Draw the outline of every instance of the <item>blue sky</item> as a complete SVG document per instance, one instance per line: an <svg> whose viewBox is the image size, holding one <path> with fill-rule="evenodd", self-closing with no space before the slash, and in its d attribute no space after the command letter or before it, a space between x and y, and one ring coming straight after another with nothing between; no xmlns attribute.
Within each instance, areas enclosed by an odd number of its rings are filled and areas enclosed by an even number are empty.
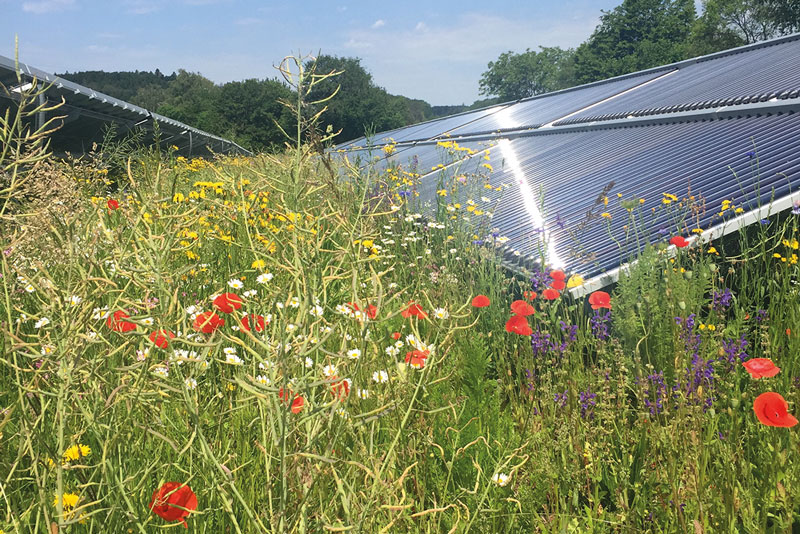
<svg viewBox="0 0 800 534"><path fill-rule="evenodd" d="M488 63L506 50L521 51L541 45L569 47L579 45L597 25L602 9L610 10L622 0L503 1L467 0L457 3L405 0L398 2L348 2L341 0L301 0L295 3L233 0L0 0L0 55L13 56L15 34L20 36L20 60L49 72L88 70L155 70L170 73L180 68L200 73L218 83L234 80L277 77L274 67L288 53L323 53L360 58L377 85L394 94L423 99L434 105L470 103L479 97L478 82Z"/></svg>

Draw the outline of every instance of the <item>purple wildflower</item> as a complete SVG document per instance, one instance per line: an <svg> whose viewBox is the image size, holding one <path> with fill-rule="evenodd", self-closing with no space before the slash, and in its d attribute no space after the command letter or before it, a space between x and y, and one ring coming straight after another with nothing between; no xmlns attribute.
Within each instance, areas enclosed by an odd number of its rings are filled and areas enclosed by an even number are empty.
<svg viewBox="0 0 800 534"><path fill-rule="evenodd" d="M591 392L589 387L587 390L579 393L579 401L581 405L581 417L584 419L590 419L590 420L594 418L594 408L596 405L596 394Z"/></svg>
<svg viewBox="0 0 800 534"><path fill-rule="evenodd" d="M562 408L566 407L567 402L568 398L568 390L564 390L563 394L558 392L554 394L554 401L556 405Z"/></svg>
<svg viewBox="0 0 800 534"><path fill-rule="evenodd" d="M723 339L722 344L724 354L719 361L728 363L728 370L731 371L750 357L745 351L748 343L744 334L742 334L739 340L729 339Z"/></svg>
<svg viewBox="0 0 800 534"><path fill-rule="evenodd" d="M667 397L667 389L664 380L663 370L661 372L652 374L647 377L648 382L645 388L644 393L645 397L644 401L644 405L648 408L651 415L657 415L663 412L664 407L664 403Z"/></svg>
<svg viewBox="0 0 800 534"><path fill-rule="evenodd" d="M718 292L715 291L712 296L712 307L716 312L723 313L728 309L732 302L733 296L732 292L728 288L724 288L724 291Z"/></svg>
<svg viewBox="0 0 800 534"><path fill-rule="evenodd" d="M607 340L609 337L609 325L612 313L610 310L604 314L599 309L595 311L595 315L591 317L590 322L592 332L596 339L603 341Z"/></svg>

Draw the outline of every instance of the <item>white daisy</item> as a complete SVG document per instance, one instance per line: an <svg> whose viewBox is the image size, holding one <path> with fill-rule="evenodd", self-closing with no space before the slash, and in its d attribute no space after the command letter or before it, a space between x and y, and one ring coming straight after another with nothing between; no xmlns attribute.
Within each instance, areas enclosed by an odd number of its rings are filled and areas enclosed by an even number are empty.
<svg viewBox="0 0 800 534"><path fill-rule="evenodd" d="M495 473L492 478L492 481L496 483L497 485L502 486L506 486L508 483L510 479L509 475L508 475L504 473Z"/></svg>
<svg viewBox="0 0 800 534"><path fill-rule="evenodd" d="M388 356L395 357L399 355L400 349L392 345L386 348L385 351Z"/></svg>
<svg viewBox="0 0 800 534"><path fill-rule="evenodd" d="M94 320L102 320L107 318L110 314L107 306L98 308L94 308L92 318Z"/></svg>
<svg viewBox="0 0 800 534"><path fill-rule="evenodd" d="M379 370L374 372L372 376L373 381L380 384L388 383L389 377L387 371L383 370Z"/></svg>
<svg viewBox="0 0 800 534"><path fill-rule="evenodd" d="M318 305L314 305L309 311L309 314L316 317L322 317L324 311L322 307Z"/></svg>
<svg viewBox="0 0 800 534"><path fill-rule="evenodd" d="M167 367L161 366L156 366L152 371L153 373L161 376L165 378L169 376L169 371Z"/></svg>
<svg viewBox="0 0 800 534"><path fill-rule="evenodd" d="M305 359L305 367L308 368L312 368L314 364L313 358L307 357Z"/></svg>
<svg viewBox="0 0 800 534"><path fill-rule="evenodd" d="M74 295L73 295L68 298L68 303L73 306L76 306L82 302L83 300L80 296Z"/></svg>
<svg viewBox="0 0 800 534"><path fill-rule="evenodd" d="M200 312L200 309L195 305L191 305L185 309L186 314L192 316L194 316Z"/></svg>
<svg viewBox="0 0 800 534"><path fill-rule="evenodd" d="M300 301L299 297L292 297L289 301L288 305L292 307L293 308L298 308L300 305L301 301Z"/></svg>
<svg viewBox="0 0 800 534"><path fill-rule="evenodd" d="M244 284L241 279L236 278L232 278L234 279L230 279L227 283L230 288L235 289L241 289L244 285Z"/></svg>
<svg viewBox="0 0 800 534"><path fill-rule="evenodd" d="M346 355L347 354L348 358L353 359L359 359L361 355L361 350L356 348L347 351Z"/></svg>
<svg viewBox="0 0 800 534"><path fill-rule="evenodd" d="M196 389L197 385L197 380L191 377L189 377L184 380L185 387L190 390L192 390Z"/></svg>
<svg viewBox="0 0 800 534"><path fill-rule="evenodd" d="M137 350L136 353L136 357L137 361L143 361L149 356L150 352L150 351L149 347L145 347L144 349Z"/></svg>
<svg viewBox="0 0 800 534"><path fill-rule="evenodd" d="M245 291L241 294L246 298L248 298L253 297L257 295L257 290L253 289Z"/></svg>
<svg viewBox="0 0 800 534"><path fill-rule="evenodd" d="M50 319L46 317L43 317L36 321L36 322L34 326L36 329L39 329L50 324Z"/></svg>
<svg viewBox="0 0 800 534"><path fill-rule="evenodd" d="M43 345L41 348L41 354L46 356L49 355L53 354L56 348L55 346L49 345Z"/></svg>
<svg viewBox="0 0 800 534"><path fill-rule="evenodd" d="M255 379L257 383L267 386L271 384L271 382L270 378L263 375L257 375Z"/></svg>
<svg viewBox="0 0 800 534"><path fill-rule="evenodd" d="M259 363L259 368L262 370L268 370L274 368L274 363L268 360Z"/></svg>
<svg viewBox="0 0 800 534"><path fill-rule="evenodd" d="M256 281L260 284L265 284L269 282L273 279L273 274L271 273L261 273L256 279Z"/></svg>
<svg viewBox="0 0 800 534"><path fill-rule="evenodd" d="M223 353L227 355L234 355L238 352L237 351L235 347L227 347L223 348Z"/></svg>
<svg viewBox="0 0 800 534"><path fill-rule="evenodd" d="M151 317L146 317L142 319L141 320L142 324L150 326L154 324L154 319Z"/></svg>
<svg viewBox="0 0 800 534"><path fill-rule="evenodd" d="M346 411L344 407L339 407L335 412L336 414L346 420L349 416L348 412Z"/></svg>
<svg viewBox="0 0 800 534"><path fill-rule="evenodd" d="M35 290L34 286L31 284L27 284L24 288L25 291L29 293L33 293Z"/></svg>
<svg viewBox="0 0 800 534"><path fill-rule="evenodd" d="M243 360L235 354L227 354L226 357L226 363L233 365L241 365L243 364Z"/></svg>
<svg viewBox="0 0 800 534"><path fill-rule="evenodd" d="M357 389L356 393L359 398L364 399L370 398L369 397L369 390L365 389Z"/></svg>
<svg viewBox="0 0 800 534"><path fill-rule="evenodd" d="M438 319L445 319L449 318L449 312L444 308L435 308L433 311L433 315Z"/></svg>
<svg viewBox="0 0 800 534"><path fill-rule="evenodd" d="M333 376L338 376L338 370L336 366L331 364L330 364L323 367L323 373L325 377L330 378L335 377Z"/></svg>

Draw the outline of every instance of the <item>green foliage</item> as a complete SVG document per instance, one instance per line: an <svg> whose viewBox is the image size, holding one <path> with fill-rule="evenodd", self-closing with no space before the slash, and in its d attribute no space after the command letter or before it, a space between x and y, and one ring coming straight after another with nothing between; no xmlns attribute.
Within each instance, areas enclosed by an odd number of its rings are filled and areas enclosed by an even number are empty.
<svg viewBox="0 0 800 534"><path fill-rule="evenodd" d="M488 63L488 70L483 73L480 82L480 93L484 95L497 95L501 101L511 101L572 86L574 82L572 68L572 49L564 50L558 47L541 47L539 52L528 49L523 53L517 54L510 51L501 54L497 60Z"/></svg>
<svg viewBox="0 0 800 534"><path fill-rule="evenodd" d="M165 91L170 83L176 79L177 74L165 75L157 68L154 72L146 71L127 71L117 72L95 71L81 71L73 73L68 72L56 75L122 100L150 109L155 109L153 100L141 95Z"/></svg>
<svg viewBox="0 0 800 534"><path fill-rule="evenodd" d="M258 150L275 150L287 141L280 131L280 127L288 130L293 119L290 111L279 100L291 100L294 92L278 80L262 80L250 79L240 82L230 82L223 85L217 104L217 112L227 126L227 132L231 138L241 140L245 146Z"/></svg>
<svg viewBox="0 0 800 534"><path fill-rule="evenodd" d="M575 78L578 83L586 83L685 59L687 53L686 46L696 15L693 0L624 0L619 6L601 15L601 22L589 39L575 50Z"/></svg>
<svg viewBox="0 0 800 534"><path fill-rule="evenodd" d="M318 73L341 72L340 76L318 85L309 96L310 101L336 95L326 105L327 109L323 117L323 126L329 126L336 132L341 132L336 139L338 143L364 136L366 131L386 131L405 125L404 116L405 110L402 102L374 84L372 77L360 63L360 59L321 55L315 60ZM313 109L315 114L320 109Z"/></svg>

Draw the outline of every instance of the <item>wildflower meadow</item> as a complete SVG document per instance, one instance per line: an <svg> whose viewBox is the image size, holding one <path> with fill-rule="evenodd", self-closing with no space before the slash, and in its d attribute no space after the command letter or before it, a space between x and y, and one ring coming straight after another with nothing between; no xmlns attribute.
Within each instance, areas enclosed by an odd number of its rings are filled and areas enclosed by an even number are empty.
<svg viewBox="0 0 800 534"><path fill-rule="evenodd" d="M489 199L487 174L504 163L493 151L442 172L433 204L420 201L420 171L397 165L382 171L311 149L334 142L331 134L315 133L321 103L302 100L325 77L306 71L299 60L286 75L299 97L287 103L297 117L283 153L186 159L166 144L103 144L84 157L55 157L47 151L48 123L35 128L37 84L26 90L0 124L0 328L0 533L194 532L225 533L549 532L553 533L796 532L800 527L800 442L796 417L800 411L800 309L798 305L800 207L779 213L712 243L701 243L691 223L698 197L666 190L659 206L674 215L668 232L650 239L614 285L583 292L584 274L545 264L525 274L505 268L497 250L506 238L491 222L498 201ZM607 195L603 204L619 202L645 225L649 213L638 200ZM717 209L721 222L736 215L741 200L731 199ZM443 162L467 150L448 140L440 145Z"/></svg>

